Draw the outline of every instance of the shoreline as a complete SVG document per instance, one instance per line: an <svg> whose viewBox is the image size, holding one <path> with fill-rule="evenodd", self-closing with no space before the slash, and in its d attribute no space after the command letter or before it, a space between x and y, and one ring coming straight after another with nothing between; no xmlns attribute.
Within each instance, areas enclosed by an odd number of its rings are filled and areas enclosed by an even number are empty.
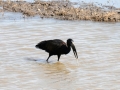
<svg viewBox="0 0 120 90"><path fill-rule="evenodd" d="M93 21L110 22L120 22L120 8L116 8L111 6L108 6L100 7L93 4L85 3L87 4L82 4L78 5L77 3L73 3L68 1L36 1L32 3L24 1L0 1L0 7L3 7L1 8L0 8L0 12L8 11L13 12L19 12L26 16L34 16L38 15L42 18L52 18L64 20L89 20ZM109 9L110 10L105 10L104 7L108 7ZM77 7L74 6L77 5Z"/></svg>

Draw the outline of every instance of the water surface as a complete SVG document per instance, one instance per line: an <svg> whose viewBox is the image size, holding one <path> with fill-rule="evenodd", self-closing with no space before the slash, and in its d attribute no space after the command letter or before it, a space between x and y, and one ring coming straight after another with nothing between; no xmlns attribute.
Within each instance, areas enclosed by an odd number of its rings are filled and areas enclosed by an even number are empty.
<svg viewBox="0 0 120 90"><path fill-rule="evenodd" d="M120 23L105 23L101 22L83 21L66 21L51 19L40 19L39 17L29 18L22 19L22 15L18 13L5 13L4 16L0 15L0 55L1 59L0 60L0 90L12 90L10 89L20 90L69 90L67 89L74 90L97 90L95 89L104 90L119 90L120 86L120 29ZM67 38L72 38L76 47L78 54L79 59L76 60L72 51L67 55L62 55L59 62L57 62L57 56L53 56L49 59L49 63L45 62L49 54L41 50L36 49L35 46L37 43L43 40L54 39L61 39L66 42Z"/></svg>

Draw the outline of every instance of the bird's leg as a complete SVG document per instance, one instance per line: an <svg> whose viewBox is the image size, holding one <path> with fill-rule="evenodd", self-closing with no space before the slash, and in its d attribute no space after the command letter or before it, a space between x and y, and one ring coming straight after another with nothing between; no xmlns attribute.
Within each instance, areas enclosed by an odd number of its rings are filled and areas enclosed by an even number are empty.
<svg viewBox="0 0 120 90"><path fill-rule="evenodd" d="M58 62L59 60L61 55L58 55Z"/></svg>
<svg viewBox="0 0 120 90"><path fill-rule="evenodd" d="M49 53L49 55L46 61L48 62L48 58L49 59L51 55Z"/></svg>

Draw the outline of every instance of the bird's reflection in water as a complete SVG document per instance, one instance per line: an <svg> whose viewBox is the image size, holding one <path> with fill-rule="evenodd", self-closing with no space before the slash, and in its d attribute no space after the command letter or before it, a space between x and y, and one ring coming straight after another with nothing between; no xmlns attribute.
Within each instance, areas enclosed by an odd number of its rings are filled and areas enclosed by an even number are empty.
<svg viewBox="0 0 120 90"><path fill-rule="evenodd" d="M50 60L48 64L46 61L47 60L33 58L26 58L26 60L33 61L37 63L39 65L40 69L41 70L47 74L48 74L52 73L50 74L54 73L52 74L57 73L65 73L63 74L67 73L65 74L69 73L69 70L67 69L65 64L57 61L58 62L51 61Z"/></svg>
<svg viewBox="0 0 120 90"><path fill-rule="evenodd" d="M42 80L46 82L46 84L51 86L52 88L51 83L55 83L54 84L53 86L60 85L64 85L64 83L67 87L71 82L71 86L76 80L76 76L75 78L76 75L73 74L70 69L74 67L70 66L72 65L68 63L67 64L63 62L64 63L60 62L56 61L58 62L55 61L57 60L51 61L48 63L45 61L47 60L39 59L32 58L28 60L33 61L37 63L36 67L37 66L34 70L37 72L38 77L42 78Z"/></svg>
<svg viewBox="0 0 120 90"><path fill-rule="evenodd" d="M69 73L69 72L64 64L60 62L56 62L54 63L48 63L44 64L40 63L38 64L41 65L44 70L46 74L54 74L59 73L60 75L60 73L64 74L62 73L66 74Z"/></svg>
<svg viewBox="0 0 120 90"><path fill-rule="evenodd" d="M72 82L73 78L71 78L71 74L69 70L67 69L66 65L60 62L54 62L56 63L42 64L41 63L38 65L42 66L42 67L44 74L44 78L46 78L49 84L50 83L55 83L56 85L61 83L61 84L65 83L63 84L67 83L66 84L69 82Z"/></svg>

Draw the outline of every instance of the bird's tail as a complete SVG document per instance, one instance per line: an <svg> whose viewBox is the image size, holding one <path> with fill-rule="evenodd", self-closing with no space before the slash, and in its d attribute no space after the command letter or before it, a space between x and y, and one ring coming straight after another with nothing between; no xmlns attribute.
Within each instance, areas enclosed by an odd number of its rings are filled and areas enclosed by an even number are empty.
<svg viewBox="0 0 120 90"><path fill-rule="evenodd" d="M34 47L45 50L46 45L46 41L43 41L39 43Z"/></svg>

